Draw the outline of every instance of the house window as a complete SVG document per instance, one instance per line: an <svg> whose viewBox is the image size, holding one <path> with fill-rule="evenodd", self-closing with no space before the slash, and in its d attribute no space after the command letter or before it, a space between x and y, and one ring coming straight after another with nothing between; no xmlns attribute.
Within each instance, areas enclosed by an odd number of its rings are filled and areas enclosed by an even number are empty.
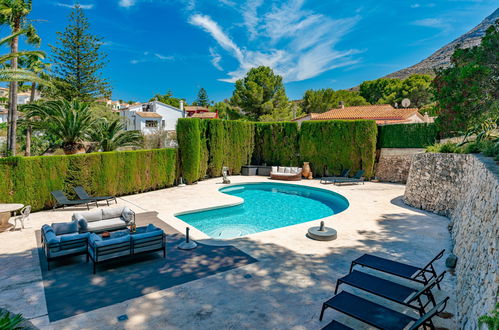
<svg viewBox="0 0 499 330"><path fill-rule="evenodd" d="M145 125L148 128L155 128L157 127L158 123L157 121L150 120L146 120Z"/></svg>

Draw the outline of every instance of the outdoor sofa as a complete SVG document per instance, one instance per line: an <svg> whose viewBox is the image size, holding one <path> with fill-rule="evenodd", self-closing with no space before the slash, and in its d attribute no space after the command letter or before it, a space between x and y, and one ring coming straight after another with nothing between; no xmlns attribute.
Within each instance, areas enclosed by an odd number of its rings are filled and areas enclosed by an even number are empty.
<svg viewBox="0 0 499 330"><path fill-rule="evenodd" d="M126 257L148 252L163 251L163 257L166 257L165 243L165 239L163 230L151 224L145 227L139 227L136 232L132 233L127 230L114 232L110 234L110 238L104 238L94 233L91 233L88 240L88 254L93 263L93 272L95 275L97 264L117 258Z"/></svg>
<svg viewBox="0 0 499 330"><path fill-rule="evenodd" d="M41 230L41 240L43 249L46 257L48 270L50 270L50 261L61 258L78 255L87 254L87 248L89 233L78 233L78 225L76 221L68 223L55 223L51 225L44 225ZM87 262L88 260L88 254L87 256Z"/></svg>
<svg viewBox="0 0 499 330"><path fill-rule="evenodd" d="M117 207L100 209L96 209L91 211L79 212L74 213L72 217L73 220L78 222L79 233L90 232L99 232L123 229L135 222L135 213L126 206Z"/></svg>
<svg viewBox="0 0 499 330"><path fill-rule="evenodd" d="M300 181L302 176L302 168L296 167L292 167L272 166L272 168L270 174L270 178L273 179L277 180L296 181Z"/></svg>

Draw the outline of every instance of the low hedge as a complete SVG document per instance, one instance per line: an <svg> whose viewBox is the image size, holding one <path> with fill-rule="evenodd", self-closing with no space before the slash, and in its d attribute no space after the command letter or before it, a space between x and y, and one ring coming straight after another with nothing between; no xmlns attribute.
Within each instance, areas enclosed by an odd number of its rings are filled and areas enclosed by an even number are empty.
<svg viewBox="0 0 499 330"><path fill-rule="evenodd" d="M436 124L399 124L378 126L378 148L424 148L435 143L438 135L438 130Z"/></svg>
<svg viewBox="0 0 499 330"><path fill-rule="evenodd" d="M338 175L342 169L349 168L353 174L357 170L364 169L366 178L372 177L375 159L376 147L377 127L374 121L366 120L350 120L348 121L336 120L330 121L311 121L303 122L301 126L300 137L299 141L302 160L310 162L315 177L324 175L324 166L326 166L330 174Z"/></svg>
<svg viewBox="0 0 499 330"><path fill-rule="evenodd" d="M252 163L255 164L279 165L286 166L295 166L299 165L299 149L298 145L299 137L299 130L298 123L294 122L277 122L273 123L255 123L255 146L252 158Z"/></svg>
<svg viewBox="0 0 499 330"><path fill-rule="evenodd" d="M175 179L176 149L156 149L154 150L146 150L96 153L62 156L16 157L11 157L0 159L0 203L21 203L32 206L33 210L39 210L52 207L55 202L49 193L54 190L64 190L70 197L74 197L72 187L81 185L92 195L124 195L159 189L173 185Z"/></svg>

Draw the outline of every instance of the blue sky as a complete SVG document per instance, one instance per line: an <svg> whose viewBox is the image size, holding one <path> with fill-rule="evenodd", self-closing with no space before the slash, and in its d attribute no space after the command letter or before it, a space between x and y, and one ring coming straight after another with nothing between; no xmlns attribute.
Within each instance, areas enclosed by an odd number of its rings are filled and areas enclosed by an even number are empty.
<svg viewBox="0 0 499 330"><path fill-rule="evenodd" d="M414 64L473 27L497 8L497 1L440 0L436 1L413 0L347 0L293 0L285 1L255 0L249 1L221 0L80 0L90 21L93 32L105 39L103 49L108 55L109 62L104 72L113 85L113 99L146 101L155 94L172 90L175 96L187 98L188 103L193 101L200 87L205 87L211 99L218 101L231 96L234 82L253 66L268 65L284 77L288 96L293 99L299 99L307 89L329 88L340 89L352 87L365 80L375 79L394 71ZM73 1L63 0L35 0L31 19L40 19L35 23L43 40L42 50L48 50L48 44L55 43L55 32L64 30ZM7 31L1 28L2 36Z"/></svg>

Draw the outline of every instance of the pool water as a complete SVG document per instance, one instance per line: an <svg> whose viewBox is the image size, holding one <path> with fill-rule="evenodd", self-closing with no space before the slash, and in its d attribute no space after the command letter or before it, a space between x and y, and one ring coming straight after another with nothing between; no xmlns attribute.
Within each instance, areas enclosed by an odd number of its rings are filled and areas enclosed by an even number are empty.
<svg viewBox="0 0 499 330"><path fill-rule="evenodd" d="M349 206L348 199L336 193L327 190L290 184L272 183L259 183L257 184L243 184L226 187L219 190L223 193L244 198L244 203L239 205L177 215L177 217L213 238L222 239L232 238L315 220L330 216L341 212Z"/></svg>

